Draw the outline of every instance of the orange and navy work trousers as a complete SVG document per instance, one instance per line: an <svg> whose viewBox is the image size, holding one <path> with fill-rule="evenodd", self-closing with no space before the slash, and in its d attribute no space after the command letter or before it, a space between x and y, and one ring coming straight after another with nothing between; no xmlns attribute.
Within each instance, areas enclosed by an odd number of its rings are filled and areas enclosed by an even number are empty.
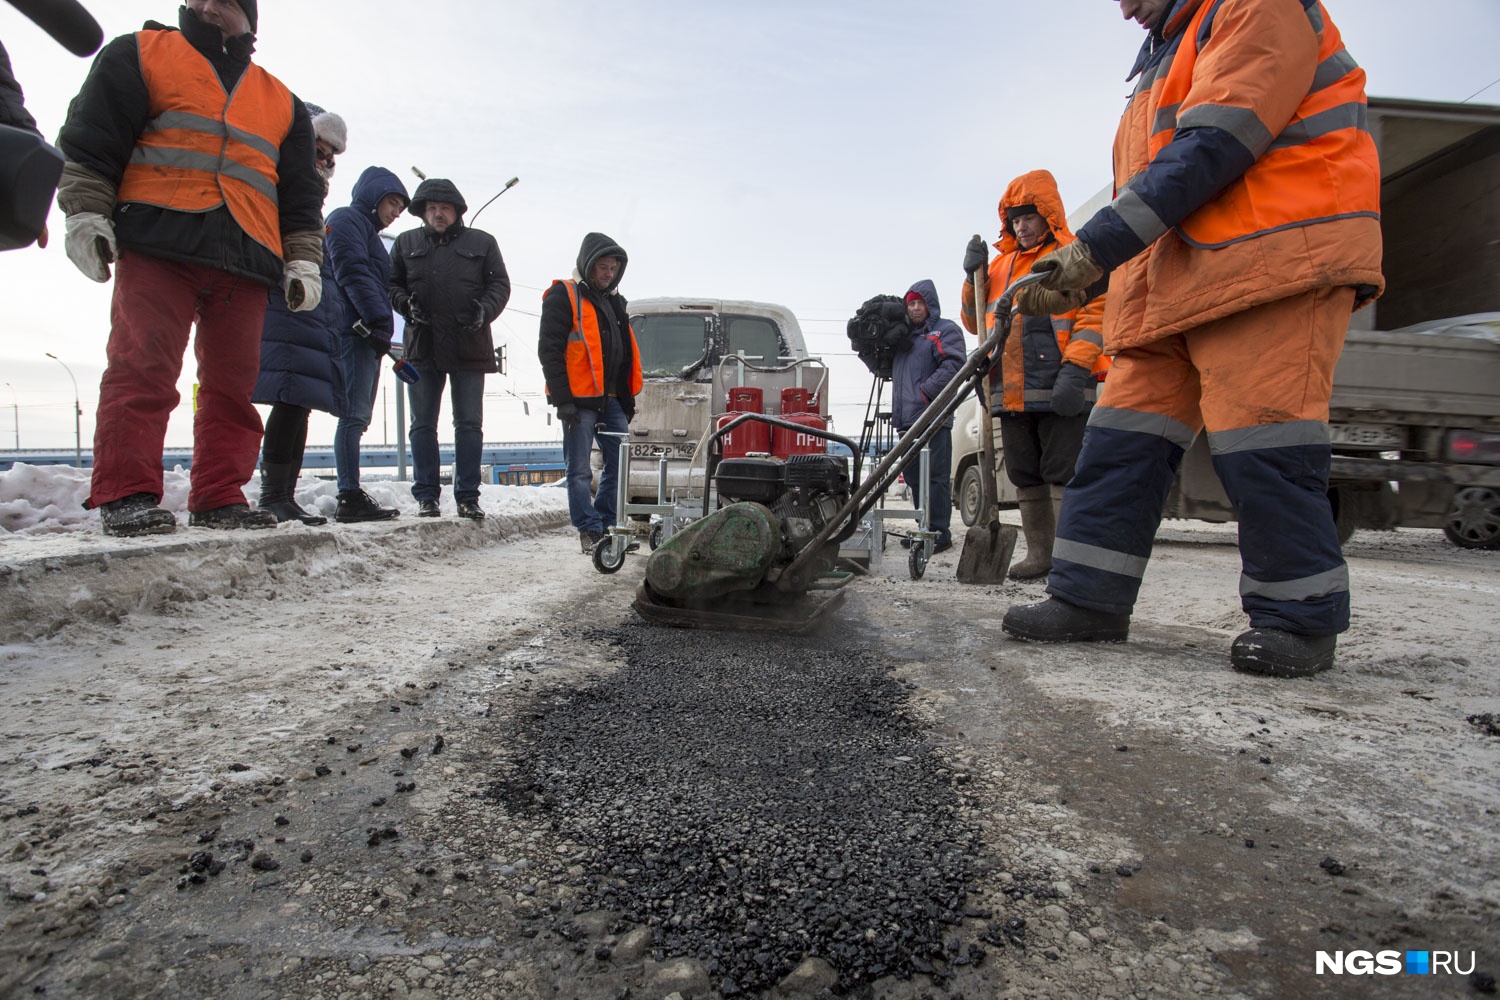
<svg viewBox="0 0 1500 1000"><path fill-rule="evenodd" d="M242 488L253 474L263 428L251 397L259 369L261 332L268 300L266 285L216 268L126 252L116 265L106 369L101 382L94 443L94 463L88 508L138 493L164 496L163 449L169 418L180 398L177 387L191 330L196 319L197 400L188 510L199 512L246 501Z"/></svg>
<svg viewBox="0 0 1500 1000"><path fill-rule="evenodd" d="M1047 592L1074 604L1100 611L1130 614L1136 601L1164 505L1182 456L1200 431L1207 432L1214 468L1238 514L1241 562L1240 599L1253 627L1272 627L1314 637L1346 631L1349 621L1349 581L1327 494L1331 454L1328 420L1333 373L1348 325L1354 292L1348 288L1328 288L1302 293L1119 353L1090 418L1074 478L1065 493Z"/></svg>

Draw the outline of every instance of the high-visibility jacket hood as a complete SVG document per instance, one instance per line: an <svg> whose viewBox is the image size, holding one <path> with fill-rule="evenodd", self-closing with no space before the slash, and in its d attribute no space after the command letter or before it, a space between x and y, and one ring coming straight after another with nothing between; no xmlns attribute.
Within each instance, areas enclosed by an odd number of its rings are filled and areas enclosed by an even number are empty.
<svg viewBox="0 0 1500 1000"><path fill-rule="evenodd" d="M1022 175L1010 183L999 203L998 210L1001 226L1001 237L994 245L1001 255L1021 249L1007 216L1009 208L1032 204L1049 226L1056 241L1060 244L1072 242L1072 234L1068 227L1062 200L1054 176L1048 170L1035 170Z"/></svg>

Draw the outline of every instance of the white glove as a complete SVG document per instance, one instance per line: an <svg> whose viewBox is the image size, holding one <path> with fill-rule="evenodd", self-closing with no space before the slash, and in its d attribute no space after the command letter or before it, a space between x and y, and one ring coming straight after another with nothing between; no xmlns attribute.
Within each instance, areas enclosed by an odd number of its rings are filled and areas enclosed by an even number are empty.
<svg viewBox="0 0 1500 1000"><path fill-rule="evenodd" d="M283 286L288 307L293 311L308 311L316 308L322 298L322 288L321 275L317 265L309 261L296 260L285 263Z"/></svg>
<svg viewBox="0 0 1500 1000"><path fill-rule="evenodd" d="M68 257L83 274L95 282L104 283L110 280L111 274L109 264L117 259L115 235L111 222L104 216L97 213L84 212L66 216L65 250Z"/></svg>

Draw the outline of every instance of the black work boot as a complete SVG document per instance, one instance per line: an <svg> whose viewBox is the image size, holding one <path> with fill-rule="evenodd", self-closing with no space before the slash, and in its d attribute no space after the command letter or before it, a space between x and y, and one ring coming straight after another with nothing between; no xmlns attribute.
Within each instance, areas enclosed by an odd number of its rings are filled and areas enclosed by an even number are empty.
<svg viewBox="0 0 1500 1000"><path fill-rule="evenodd" d="M481 520L485 518L485 513L479 505L478 500L459 500L457 503L457 513L460 518L464 518L476 520Z"/></svg>
<svg viewBox="0 0 1500 1000"><path fill-rule="evenodd" d="M375 521L391 519L399 516L399 509L381 507L367 494L361 490L339 491L337 498L338 505L334 520L340 523L349 523Z"/></svg>
<svg viewBox="0 0 1500 1000"><path fill-rule="evenodd" d="M428 499L423 499L418 501L418 506L417 517L434 518L442 516L438 500Z"/></svg>
<svg viewBox="0 0 1500 1000"><path fill-rule="evenodd" d="M99 505L102 530L104 534L117 537L133 537L142 535L172 533L177 527L176 517L170 512L158 506L158 497L145 493L138 493Z"/></svg>
<svg viewBox="0 0 1500 1000"><path fill-rule="evenodd" d="M327 524L327 518L310 512L300 507L295 500L295 487L300 468L289 463L263 463L261 469L261 488L259 509L271 512L278 522L296 520L309 525Z"/></svg>
<svg viewBox="0 0 1500 1000"><path fill-rule="evenodd" d="M1076 606L1056 597L1035 604L1012 606L1001 621L1003 631L1019 639L1038 642L1122 642L1128 637L1130 615L1097 611Z"/></svg>
<svg viewBox="0 0 1500 1000"><path fill-rule="evenodd" d="M1280 678L1304 677L1329 669L1333 663L1337 636L1307 636L1269 627L1256 627L1244 632L1234 640L1231 649L1231 667L1237 671Z"/></svg>
<svg viewBox="0 0 1500 1000"><path fill-rule="evenodd" d="M277 519L271 512L250 508L247 503L230 504L204 511L189 512L189 526L225 530L231 530L245 528L270 528L276 525Z"/></svg>

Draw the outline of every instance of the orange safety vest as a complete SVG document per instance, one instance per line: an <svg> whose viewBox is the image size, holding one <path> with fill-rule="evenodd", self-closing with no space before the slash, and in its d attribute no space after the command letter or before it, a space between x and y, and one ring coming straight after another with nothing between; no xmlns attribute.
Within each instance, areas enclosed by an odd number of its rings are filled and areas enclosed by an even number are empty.
<svg viewBox="0 0 1500 1000"><path fill-rule="evenodd" d="M232 94L226 92L212 64L177 31L147 30L136 33L141 71L149 93L150 117L123 173L117 200L143 203L183 212L206 212L225 204L244 232L280 258L282 253L277 185L280 149L293 125L293 97L287 86L253 63L247 66Z"/></svg>
<svg viewBox="0 0 1500 1000"><path fill-rule="evenodd" d="M1340 33L1319 3L1306 11L1319 35L1318 71L1311 88L1282 132L1242 176L1179 224L1177 233L1192 246L1215 249L1281 229L1361 216L1379 219L1380 175L1377 149L1368 127L1364 73L1344 49ZM1186 29L1169 70L1150 101L1154 114L1148 149L1152 161L1174 138L1179 110L1193 87L1202 23L1220 4L1203 2Z"/></svg>
<svg viewBox="0 0 1500 1000"><path fill-rule="evenodd" d="M570 392L575 399L603 398L606 394L602 341L596 309L592 301L582 295L575 280L553 282L566 286L572 311L572 324L565 351L565 356ZM639 395L643 385L643 379L639 349L632 329L627 322L632 358L630 390L632 396Z"/></svg>

